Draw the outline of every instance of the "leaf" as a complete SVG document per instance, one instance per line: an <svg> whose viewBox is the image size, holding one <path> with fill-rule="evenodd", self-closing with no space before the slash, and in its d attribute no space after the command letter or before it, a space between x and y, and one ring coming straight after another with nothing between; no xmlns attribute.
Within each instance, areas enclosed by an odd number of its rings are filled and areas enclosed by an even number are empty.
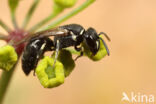
<svg viewBox="0 0 156 104"><path fill-rule="evenodd" d="M40 1L41 0L34 0L34 1L27 13L25 19L23 23L23 28L25 28L30 20L33 14L36 9L36 8L38 5Z"/></svg>

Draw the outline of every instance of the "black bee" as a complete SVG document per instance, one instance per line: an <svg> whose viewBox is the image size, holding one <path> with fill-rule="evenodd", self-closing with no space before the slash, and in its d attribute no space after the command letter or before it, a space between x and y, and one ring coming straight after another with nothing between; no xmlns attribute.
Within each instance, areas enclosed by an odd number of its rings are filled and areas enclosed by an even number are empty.
<svg viewBox="0 0 156 104"><path fill-rule="evenodd" d="M59 50L72 46L74 46L75 50L80 51L81 53L81 55L77 57L76 58L75 60L82 56L83 54L83 50L81 44L82 42L86 43L86 44L94 56L97 53L100 47L100 41L101 39L107 51L108 56L109 54L109 50L105 42L104 41L99 35L104 34L108 40L110 40L108 36L104 33L102 32L98 34L94 28L88 28L86 31L81 25L75 24L70 24L68 25L61 26L59 27L54 29L36 33L34 34L35 36L29 39L29 40L24 50L22 61L22 67L25 74L28 75L32 69L33 70L35 68L38 62L43 56L43 54L47 51L54 51L56 52L55 57L55 61L53 66L54 66L57 59ZM54 41L48 37L53 36L54 36Z"/></svg>

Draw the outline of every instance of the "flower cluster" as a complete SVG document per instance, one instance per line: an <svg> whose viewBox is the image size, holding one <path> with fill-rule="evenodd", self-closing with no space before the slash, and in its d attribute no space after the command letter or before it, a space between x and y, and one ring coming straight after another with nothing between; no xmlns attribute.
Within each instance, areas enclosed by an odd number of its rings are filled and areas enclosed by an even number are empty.
<svg viewBox="0 0 156 104"><path fill-rule="evenodd" d="M25 29L30 20L30 19L36 8L40 0L34 0L34 1L25 18L23 22L23 23L22 27L19 27L16 21L15 14L20 0L8 0L9 7L10 7L12 23L13 23L14 29L9 28L1 19L0 22L0 26L2 26L8 33L8 35L3 35L5 34L0 33L0 39L6 41L7 45L0 47L0 68L4 71L8 71L13 70L14 67L18 61L20 56L21 56L27 41L32 35L35 32L40 30L44 30L55 27L57 25L63 22L84 9L89 5L95 1L93 0L87 0L84 4L77 8L72 11L66 15L57 20L52 22L48 26L41 28L44 24L48 22L57 16L67 8L70 8L75 5L75 4L77 0L53 0L53 10L51 14L46 18L28 30ZM70 74L73 70L75 66L75 62L73 58L72 57L73 54L80 55L80 52L78 52L72 49L68 48L67 49L63 49L59 51L58 57L54 66L55 56L55 50L53 53L51 57L47 56L45 56L41 59L36 68L35 71L39 80L43 87L48 88L52 88L61 85L64 81L66 77L70 75ZM88 48L85 43L80 44L83 46L84 50L84 56L86 56L90 59L94 61L97 61L102 59L107 53L106 47L104 45L100 39L100 47L98 53L94 56ZM4 81L0 81L0 85L2 82Z"/></svg>

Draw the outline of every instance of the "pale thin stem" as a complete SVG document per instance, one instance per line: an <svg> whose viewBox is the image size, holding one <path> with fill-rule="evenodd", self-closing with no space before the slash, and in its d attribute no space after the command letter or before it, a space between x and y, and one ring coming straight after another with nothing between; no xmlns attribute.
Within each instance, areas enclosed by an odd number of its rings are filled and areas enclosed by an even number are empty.
<svg viewBox="0 0 156 104"><path fill-rule="evenodd" d="M15 12L12 12L11 14L11 18L13 25L15 29L18 29L18 26L15 15Z"/></svg>
<svg viewBox="0 0 156 104"><path fill-rule="evenodd" d="M0 26L9 33L11 30L1 19L0 22Z"/></svg>
<svg viewBox="0 0 156 104"><path fill-rule="evenodd" d="M8 36L1 33L0 34L0 40L4 40L8 39Z"/></svg>
<svg viewBox="0 0 156 104"><path fill-rule="evenodd" d="M15 69L16 67L16 65L14 65L14 66L9 72L5 71L3 71L0 79L0 104L2 104L4 100L8 87L12 77Z"/></svg>
<svg viewBox="0 0 156 104"><path fill-rule="evenodd" d="M62 8L59 6L55 4L54 3L54 8L52 9L54 9L52 14L51 14L47 17L41 21L37 24L32 27L29 31L30 32L34 32L41 27L54 18L60 14L64 9L65 8Z"/></svg>
<svg viewBox="0 0 156 104"><path fill-rule="evenodd" d="M81 5L69 13L64 16L53 22L49 25L41 29L40 31L46 30L57 26L58 25L63 22L75 15L77 14L86 8L94 2L96 0L86 0L86 2L85 2Z"/></svg>
<svg viewBox="0 0 156 104"><path fill-rule="evenodd" d="M23 29L25 29L29 22L33 14L36 9L36 8L38 5L40 0L34 0L34 1L29 10L28 11L28 12L23 22L23 26L22 24Z"/></svg>
<svg viewBox="0 0 156 104"><path fill-rule="evenodd" d="M53 18L56 17L56 14L53 14L47 17L43 20L34 26L29 30L29 32L33 32L37 30L39 28L45 24Z"/></svg>

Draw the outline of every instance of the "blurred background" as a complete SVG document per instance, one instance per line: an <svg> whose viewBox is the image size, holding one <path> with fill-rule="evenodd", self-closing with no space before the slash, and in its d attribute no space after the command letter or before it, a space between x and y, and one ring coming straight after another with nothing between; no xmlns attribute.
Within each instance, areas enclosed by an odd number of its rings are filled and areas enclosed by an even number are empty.
<svg viewBox="0 0 156 104"><path fill-rule="evenodd" d="M20 63L14 75L5 100L5 104L47 104L122 104L122 93L125 92L130 95L131 92L144 94L148 95L153 94L156 98L156 12L156 0L98 0L90 6L85 10L62 24L77 23L83 25L86 29L90 26L94 27L99 32L103 31L108 34L111 39L111 43L106 40L108 46L110 50L110 57L106 56L102 61L94 62L85 57L83 57L76 61L76 66L74 70L68 78L66 78L65 83L58 87L51 89L46 89L41 86L39 80L31 73L28 77L23 74ZM47 16L51 12L52 0L41 0L40 4L33 17L28 27L29 28L36 23ZM17 11L17 15L18 23L21 24L27 10L30 6L33 0L21 0L20 4ZM11 26L10 14L7 3L7 0L0 0L0 16L5 22ZM78 0L78 1L75 7L77 7L82 4L86 0ZM71 9L67 9L64 13L70 12ZM1 33L5 31L0 28ZM1 46L3 45L1 41ZM0 73L2 72L0 69Z"/></svg>

